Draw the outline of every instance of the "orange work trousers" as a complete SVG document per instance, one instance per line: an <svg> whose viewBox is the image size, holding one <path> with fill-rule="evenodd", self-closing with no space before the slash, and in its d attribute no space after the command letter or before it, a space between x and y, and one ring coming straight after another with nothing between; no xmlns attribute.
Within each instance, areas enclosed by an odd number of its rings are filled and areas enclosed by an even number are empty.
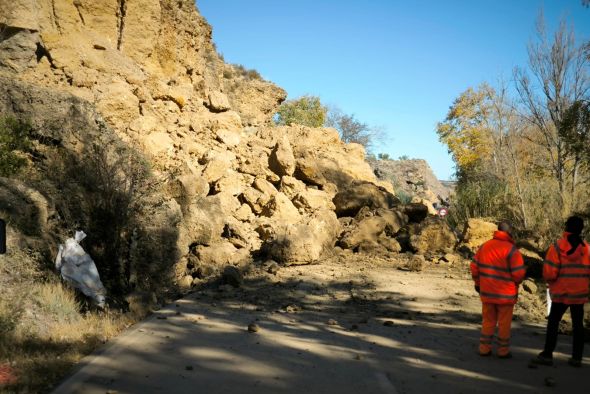
<svg viewBox="0 0 590 394"><path fill-rule="evenodd" d="M497 344L497 356L506 356L510 351L510 346L511 326L514 304L502 304L482 303L482 325L479 349L480 354L489 354L492 350L492 345L496 327L498 327Z"/></svg>

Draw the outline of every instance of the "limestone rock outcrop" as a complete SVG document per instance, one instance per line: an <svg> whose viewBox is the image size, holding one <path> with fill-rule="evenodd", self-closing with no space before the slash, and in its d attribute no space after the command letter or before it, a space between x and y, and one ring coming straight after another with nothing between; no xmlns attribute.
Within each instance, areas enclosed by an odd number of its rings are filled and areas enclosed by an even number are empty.
<svg viewBox="0 0 590 394"><path fill-rule="evenodd" d="M377 180L360 145L343 143L334 129L297 126L274 127L271 119L286 96L285 91L249 70L224 63L211 42L211 29L190 0L0 0L0 116L11 116L32 122L32 141L26 187L44 195L57 212L43 226L43 231L58 236L72 231L72 226L102 229L108 221L112 247L89 230L89 243L95 242L97 268L109 278L125 277L112 286L152 290L155 281L172 281L189 288L191 277L196 281L216 271L214 265L241 265L264 253L280 263L308 263L319 259L337 243L342 231L339 216L357 214L365 204L378 211L380 242L395 251L399 246L392 237L380 235L395 231L406 219L385 213L397 205L391 184ZM58 240L41 238L49 251Z"/></svg>
<svg viewBox="0 0 590 394"><path fill-rule="evenodd" d="M457 242L456 236L447 223L447 222L438 218L431 218L421 223L418 231L410 237L410 242L412 247L418 254L423 255L443 254L452 251Z"/></svg>
<svg viewBox="0 0 590 394"><path fill-rule="evenodd" d="M387 181L392 183L398 196L409 201L413 198L428 205L445 201L453 193L453 187L447 186L453 182L442 182L437 179L432 170L426 161L421 159L402 159L396 160L384 159L382 160L370 160L369 162L375 174L380 180Z"/></svg>

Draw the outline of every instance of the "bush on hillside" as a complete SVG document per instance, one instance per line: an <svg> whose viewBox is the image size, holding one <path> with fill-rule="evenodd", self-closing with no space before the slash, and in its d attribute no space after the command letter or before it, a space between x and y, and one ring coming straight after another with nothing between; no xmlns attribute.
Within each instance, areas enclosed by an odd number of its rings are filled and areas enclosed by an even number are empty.
<svg viewBox="0 0 590 394"><path fill-rule="evenodd" d="M411 203L413 196L401 189L398 190L396 190L395 194L398 199L400 200L400 203L405 205Z"/></svg>
<svg viewBox="0 0 590 394"><path fill-rule="evenodd" d="M230 79L236 76L240 76L248 80L264 80L260 74L257 70L253 69L249 69L244 66L240 64L232 64L230 69L227 66L223 73L223 78Z"/></svg>
<svg viewBox="0 0 590 394"><path fill-rule="evenodd" d="M306 95L294 100L288 100L281 105L276 116L275 123L279 125L290 125L297 124L310 127L323 127L326 121L327 109L321 102L319 97Z"/></svg>
<svg viewBox="0 0 590 394"><path fill-rule="evenodd" d="M5 294L0 300L0 338L8 338L14 331L18 323L23 312L22 305L16 297L8 296Z"/></svg>
<svg viewBox="0 0 590 394"><path fill-rule="evenodd" d="M129 245L133 228L138 227L137 217L142 205L142 198L147 192L150 173L148 164L141 154L121 141L103 125L99 125L99 132L87 141L80 141L84 151L78 153L57 146L46 152L47 167L43 174L48 182L44 183L47 187L59 187L54 191L56 208L59 210L64 227L70 230L82 228L88 235L85 241L85 247L96 263L103 282L109 290L109 294L123 294L128 291L129 269Z"/></svg>
<svg viewBox="0 0 590 394"><path fill-rule="evenodd" d="M29 150L31 146L30 138L31 130L31 125L27 122L18 120L11 117L0 117L0 176L4 177L8 177L16 174L26 165L27 161L23 154Z"/></svg>
<svg viewBox="0 0 590 394"><path fill-rule="evenodd" d="M513 220L513 214L509 209L506 203L507 187L503 181L493 176L483 176L458 183L455 195L448 220L453 227L460 228L469 218L480 217L487 217L510 220Z"/></svg>

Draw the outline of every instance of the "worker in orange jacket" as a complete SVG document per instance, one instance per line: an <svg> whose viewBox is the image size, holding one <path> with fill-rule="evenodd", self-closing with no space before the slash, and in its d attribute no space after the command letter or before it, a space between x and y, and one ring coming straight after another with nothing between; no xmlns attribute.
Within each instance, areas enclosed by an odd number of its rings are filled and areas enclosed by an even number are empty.
<svg viewBox="0 0 590 394"><path fill-rule="evenodd" d="M563 237L551 245L546 255L543 271L543 277L548 283L552 302L547 327L545 346L543 351L532 361L537 364L548 365L553 365L553 352L556 346L558 333L558 326L565 312L569 307L573 326L573 343L572 356L567 363L575 367L580 367L582 363L584 340L584 330L583 326L584 304L588 302L590 275L590 246L580 237L584 224L583 219L574 215L566 221Z"/></svg>
<svg viewBox="0 0 590 394"><path fill-rule="evenodd" d="M498 226L498 231L494 232L493 238L482 245L476 254L470 266L476 290L480 295L482 303L482 326L480 339L479 352L480 356L489 356L492 352L492 344L496 327L498 328L497 343L497 354L499 358L511 358L510 348L511 324L514 306L518 296L518 287L524 278L526 271L522 256L516 246L511 234L512 230L510 225L502 221Z"/></svg>

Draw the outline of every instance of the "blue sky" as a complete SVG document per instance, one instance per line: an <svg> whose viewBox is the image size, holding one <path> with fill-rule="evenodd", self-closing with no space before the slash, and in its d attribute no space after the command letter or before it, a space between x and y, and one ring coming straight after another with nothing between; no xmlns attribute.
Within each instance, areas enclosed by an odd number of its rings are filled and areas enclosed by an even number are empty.
<svg viewBox="0 0 590 394"><path fill-rule="evenodd" d="M582 7L581 0L449 0L442 1L400 0L196 0L197 7L213 27L213 40L227 61L258 70L262 76L284 88L292 99L307 94L318 95L325 104L335 105L363 122L384 127L386 135L383 142L374 149L375 153L387 153L396 158L402 155L426 159L440 179L450 179L455 169L445 146L439 143L435 130L436 123L444 119L453 100L464 90L485 81L493 83L500 77L510 81L514 66L525 66L527 59L526 45L534 35L535 20L542 8L549 30L553 29L563 16L573 25L578 41L590 39L590 9Z"/></svg>

